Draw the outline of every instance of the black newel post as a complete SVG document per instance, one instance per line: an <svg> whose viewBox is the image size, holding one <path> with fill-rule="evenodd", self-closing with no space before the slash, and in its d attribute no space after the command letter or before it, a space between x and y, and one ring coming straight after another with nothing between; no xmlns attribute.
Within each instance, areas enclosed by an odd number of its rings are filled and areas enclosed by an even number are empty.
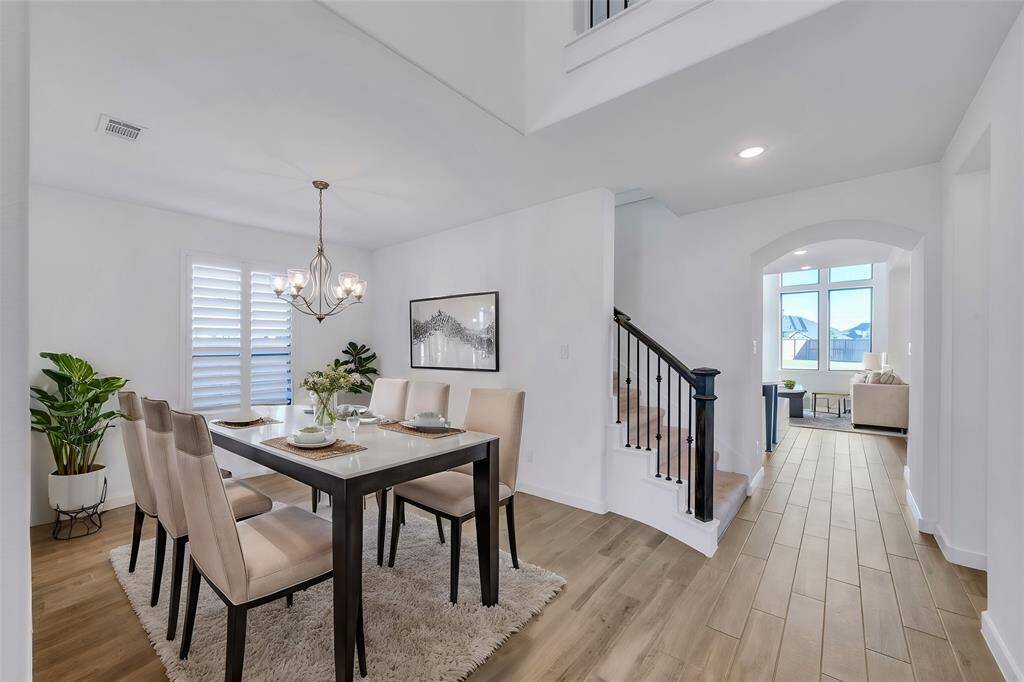
<svg viewBox="0 0 1024 682"><path fill-rule="evenodd" d="M708 368L697 368L692 371L697 379L694 396L695 406L696 448L694 480L696 485L694 492L694 512L697 519L704 522L710 522L713 518L714 465L714 405L716 398L714 384L716 376L721 373L716 369Z"/></svg>

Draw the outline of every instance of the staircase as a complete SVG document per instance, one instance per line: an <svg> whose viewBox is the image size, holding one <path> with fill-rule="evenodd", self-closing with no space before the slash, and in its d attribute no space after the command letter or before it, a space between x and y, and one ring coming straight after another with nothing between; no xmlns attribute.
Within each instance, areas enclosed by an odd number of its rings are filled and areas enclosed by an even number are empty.
<svg viewBox="0 0 1024 682"><path fill-rule="evenodd" d="M747 496L748 476L718 469L719 453L714 450L714 378L719 371L706 368L691 370L635 325L626 313L614 311L616 357L611 389L613 424L608 425L607 496L609 509L652 526L711 556L723 534Z"/></svg>

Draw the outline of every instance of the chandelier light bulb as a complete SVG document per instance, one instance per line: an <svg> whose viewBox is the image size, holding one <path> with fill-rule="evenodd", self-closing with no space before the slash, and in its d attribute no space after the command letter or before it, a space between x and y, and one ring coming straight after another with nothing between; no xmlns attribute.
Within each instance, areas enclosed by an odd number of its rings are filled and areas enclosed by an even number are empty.
<svg viewBox="0 0 1024 682"><path fill-rule="evenodd" d="M355 284L353 288L352 293L357 300L361 300L364 296L366 292L367 286L367 281L360 279Z"/></svg>
<svg viewBox="0 0 1024 682"><path fill-rule="evenodd" d="M358 274L348 272L339 274L338 278L339 284L344 291L346 296L352 293L357 283L360 279Z"/></svg>
<svg viewBox="0 0 1024 682"><path fill-rule="evenodd" d="M273 280L272 287L275 295L281 295L285 290L287 285L287 281L285 277L280 276L276 276Z"/></svg>
<svg viewBox="0 0 1024 682"><path fill-rule="evenodd" d="M289 283L296 295L299 294L309 281L309 274L307 271L299 269L290 269L288 272L288 277Z"/></svg>

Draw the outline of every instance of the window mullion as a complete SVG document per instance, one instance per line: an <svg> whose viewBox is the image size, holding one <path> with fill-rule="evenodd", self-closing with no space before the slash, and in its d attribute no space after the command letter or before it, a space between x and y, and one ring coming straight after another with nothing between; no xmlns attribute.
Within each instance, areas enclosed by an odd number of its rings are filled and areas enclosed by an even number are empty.
<svg viewBox="0 0 1024 682"><path fill-rule="evenodd" d="M240 367L241 375L240 380L241 404L243 408L251 406L252 402L251 384L252 368L252 336L251 331L252 309L252 265L243 262L241 269L241 290L240 339Z"/></svg>

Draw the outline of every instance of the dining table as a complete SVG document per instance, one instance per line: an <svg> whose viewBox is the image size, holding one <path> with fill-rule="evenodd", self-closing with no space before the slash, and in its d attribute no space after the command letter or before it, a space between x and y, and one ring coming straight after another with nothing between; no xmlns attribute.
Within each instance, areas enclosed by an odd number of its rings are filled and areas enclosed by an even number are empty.
<svg viewBox="0 0 1024 682"><path fill-rule="evenodd" d="M313 421L301 405L253 407L254 411L274 422L244 428L230 427L217 423L217 414L208 415L213 445L332 495L333 611L335 679L353 680L358 612L362 605L363 501L365 495L381 491L401 483L471 463L473 472L473 491L482 605L489 607L498 603L498 436L468 431L437 438L429 438L383 429L374 424L363 424L352 434L343 421L335 426L336 435L366 448L362 451L316 460L267 445L263 441L290 435Z"/></svg>

